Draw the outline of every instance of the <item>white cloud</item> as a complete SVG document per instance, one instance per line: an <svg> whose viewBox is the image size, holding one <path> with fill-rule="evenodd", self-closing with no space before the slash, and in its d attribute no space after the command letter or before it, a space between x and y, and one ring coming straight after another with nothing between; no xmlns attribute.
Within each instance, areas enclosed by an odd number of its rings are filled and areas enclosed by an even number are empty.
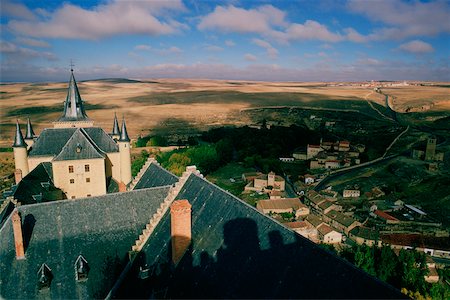
<svg viewBox="0 0 450 300"><path fill-rule="evenodd" d="M278 50L274 48L271 44L264 40L255 38L251 41L258 46L263 48L266 49L267 54L270 58L275 59L278 57Z"/></svg>
<svg viewBox="0 0 450 300"><path fill-rule="evenodd" d="M21 38L17 38L16 40L18 43L34 47L37 47L46 48L50 47L50 44L44 41L30 38L26 38L20 37Z"/></svg>
<svg viewBox="0 0 450 300"><path fill-rule="evenodd" d="M138 45L134 47L135 50L144 51L150 51L152 49L151 46L147 45L145 45L141 44L143 45Z"/></svg>
<svg viewBox="0 0 450 300"><path fill-rule="evenodd" d="M319 40L329 42L338 42L344 39L340 34L330 32L326 26L312 20L307 20L304 24L300 24L296 23L291 25L287 30L287 35L290 40Z"/></svg>
<svg viewBox="0 0 450 300"><path fill-rule="evenodd" d="M416 54L420 54L429 53L434 51L433 47L429 44L425 42L418 40L414 40L409 42L402 44L397 48L400 49L400 50Z"/></svg>
<svg viewBox="0 0 450 300"><path fill-rule="evenodd" d="M4 15L9 17L27 20L34 20L37 18L36 17L32 11L28 9L25 5L16 3L13 3L9 1L4 1L6 2L2 2L0 11L2 16Z"/></svg>
<svg viewBox="0 0 450 300"><path fill-rule="evenodd" d="M249 54L248 53L244 55L244 59L248 61L255 62L253 61L257 61L257 57L255 55Z"/></svg>
<svg viewBox="0 0 450 300"><path fill-rule="evenodd" d="M167 11L181 11L185 9L181 1L117 1L117 0L88 9L66 3L58 9L52 12L50 16L39 21L25 21L13 20L8 23L8 27L13 31L27 36L36 37L61 38L97 39L120 34L138 34L153 35L172 34L187 26L167 18Z"/></svg>
<svg viewBox="0 0 450 300"><path fill-rule="evenodd" d="M236 44L231 40L226 40L225 43L226 46L231 47L235 46Z"/></svg>
<svg viewBox="0 0 450 300"><path fill-rule="evenodd" d="M253 9L247 9L239 8L231 5L227 7L217 6L213 12L203 17L198 25L198 29L203 30L217 30L225 32L252 33L257 33L262 34L267 33L272 30L272 26L286 26L286 22L284 20L285 16L284 12L270 5L266 5Z"/></svg>
<svg viewBox="0 0 450 300"><path fill-rule="evenodd" d="M45 51L38 51L24 47L20 47L13 43L4 41L0 41L0 52L5 58L5 64L16 64L20 65L28 60L33 59L44 59L48 61L56 61L57 57L53 53Z"/></svg>
<svg viewBox="0 0 450 300"><path fill-rule="evenodd" d="M223 51L225 49L221 47L216 45L206 45L205 44L204 49L208 51L215 52Z"/></svg>
<svg viewBox="0 0 450 300"><path fill-rule="evenodd" d="M387 27L378 28L370 35L370 39L374 40L393 39L402 39L414 36L434 36L440 33L450 33L450 2L446 1L424 2L415 1L407 2L403 2L398 0L384 1L366 1L350 0L347 5L349 10L359 14L363 14L373 21L385 23Z"/></svg>

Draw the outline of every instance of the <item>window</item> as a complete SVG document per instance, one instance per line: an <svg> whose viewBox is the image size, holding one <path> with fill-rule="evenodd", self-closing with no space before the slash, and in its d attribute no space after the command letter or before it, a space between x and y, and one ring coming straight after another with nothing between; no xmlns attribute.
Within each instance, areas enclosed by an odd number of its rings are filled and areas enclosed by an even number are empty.
<svg viewBox="0 0 450 300"><path fill-rule="evenodd" d="M37 276L38 274L38 287L40 290L43 289L49 288L53 277L52 274L51 270L44 262L38 271Z"/></svg>
<svg viewBox="0 0 450 300"><path fill-rule="evenodd" d="M74 166L70 165L69 167L68 165L69 173L74 173Z"/></svg>
<svg viewBox="0 0 450 300"><path fill-rule="evenodd" d="M74 184L74 179L70 179L70 184Z"/></svg>
<svg viewBox="0 0 450 300"><path fill-rule="evenodd" d="M75 196L71 196L71 199L75 199Z"/></svg>
<svg viewBox="0 0 450 300"><path fill-rule="evenodd" d="M76 280L79 281L86 281L88 278L89 269L90 269L88 264L85 258L81 255L79 255L79 256L75 262L75 270Z"/></svg>
<svg viewBox="0 0 450 300"><path fill-rule="evenodd" d="M86 178L86 183L89 183L90 182L90 178Z"/></svg>
<svg viewBox="0 0 450 300"><path fill-rule="evenodd" d="M87 194L87 197L91 197L91 194Z"/></svg>
<svg viewBox="0 0 450 300"><path fill-rule="evenodd" d="M90 167L87 163L85 166L85 172L89 172L90 171Z"/></svg>

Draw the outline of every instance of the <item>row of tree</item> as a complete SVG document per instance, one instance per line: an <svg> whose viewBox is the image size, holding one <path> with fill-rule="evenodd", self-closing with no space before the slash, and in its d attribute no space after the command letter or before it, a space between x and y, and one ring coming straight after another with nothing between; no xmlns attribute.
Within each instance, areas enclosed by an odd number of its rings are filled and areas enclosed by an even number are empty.
<svg viewBox="0 0 450 300"><path fill-rule="evenodd" d="M446 283L440 283L430 284L425 281L425 277L428 273L425 253L414 250L407 250L401 249L397 255L391 247L387 246L380 247L374 246L370 247L366 245L356 245L350 248L345 248L338 254L356 266L370 274L400 289L409 296L416 299L425 299L429 298L436 299L450 299L450 289Z"/></svg>

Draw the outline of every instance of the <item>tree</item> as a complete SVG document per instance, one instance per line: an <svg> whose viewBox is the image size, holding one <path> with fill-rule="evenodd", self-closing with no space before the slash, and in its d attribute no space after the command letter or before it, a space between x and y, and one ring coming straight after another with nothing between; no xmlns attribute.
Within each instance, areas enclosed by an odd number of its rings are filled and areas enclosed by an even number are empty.
<svg viewBox="0 0 450 300"><path fill-rule="evenodd" d="M375 276L376 275L374 262L375 264L374 255L374 248L372 248L366 245L362 245L358 247L357 246L357 250L355 254L355 265L370 274Z"/></svg>
<svg viewBox="0 0 450 300"><path fill-rule="evenodd" d="M388 246L383 246L381 249L380 254L379 263L377 263L377 272L378 278L386 282L392 283L390 279L396 276L395 272L398 262L397 256L396 255L394 251Z"/></svg>

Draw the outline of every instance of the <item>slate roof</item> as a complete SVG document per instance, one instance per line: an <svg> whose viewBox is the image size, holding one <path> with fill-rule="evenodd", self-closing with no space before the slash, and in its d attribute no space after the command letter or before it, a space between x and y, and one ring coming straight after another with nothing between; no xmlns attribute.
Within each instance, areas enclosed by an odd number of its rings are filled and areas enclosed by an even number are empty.
<svg viewBox="0 0 450 300"><path fill-rule="evenodd" d="M69 83L67 95L64 105L64 112L62 116L57 121L82 121L89 120L85 112L83 104L83 100L81 98L76 82L73 72L71 72L70 82Z"/></svg>
<svg viewBox="0 0 450 300"><path fill-rule="evenodd" d="M66 143L77 130L77 128L47 128L49 129L44 129L34 143L32 149L29 153L29 157L38 156L55 156L59 154ZM102 128L96 127L83 128L83 129L99 149L106 153L117 152L119 151L118 145L114 141Z"/></svg>
<svg viewBox="0 0 450 300"><path fill-rule="evenodd" d="M0 298L13 299L32 299L41 297L57 299L80 298L103 298L109 290L122 269L132 245L168 193L168 186L80 199L56 201L17 207L23 221L23 233L26 245L25 260L16 260L11 218L9 217L0 229ZM37 272L44 262L51 270L53 278L49 289L40 291L37 288ZM80 254L86 259L89 267L88 280L84 282L76 282L75 277L75 262Z"/></svg>
<svg viewBox="0 0 450 300"><path fill-rule="evenodd" d="M137 184L135 185L134 190L139 189L159 186L170 185L175 184L179 180L177 176L168 171L159 165L155 163L151 163L150 165L141 177Z"/></svg>
<svg viewBox="0 0 450 300"><path fill-rule="evenodd" d="M64 193L53 185L53 179L52 164L49 162L43 162L37 166L19 182L13 193L14 198L18 200L23 205L56 200L61 200L65 198Z"/></svg>
<svg viewBox="0 0 450 300"><path fill-rule="evenodd" d="M377 280L338 257L260 213L254 208L214 185L195 175L190 175L176 199L187 199L192 206L192 244L175 269L171 263L170 212L164 215L140 253L121 286L114 296L118 298L291 298L406 298L399 291Z"/></svg>
<svg viewBox="0 0 450 300"><path fill-rule="evenodd" d="M20 126L17 120L16 126L16 130L15 134L14 143L12 146L13 147L27 147L27 145L24 140L22 133L20 129Z"/></svg>
<svg viewBox="0 0 450 300"><path fill-rule="evenodd" d="M99 158L103 159L104 155L102 152L88 136L86 132L82 128L78 128L63 147L60 153L52 160L56 161L69 160L94 159Z"/></svg>

